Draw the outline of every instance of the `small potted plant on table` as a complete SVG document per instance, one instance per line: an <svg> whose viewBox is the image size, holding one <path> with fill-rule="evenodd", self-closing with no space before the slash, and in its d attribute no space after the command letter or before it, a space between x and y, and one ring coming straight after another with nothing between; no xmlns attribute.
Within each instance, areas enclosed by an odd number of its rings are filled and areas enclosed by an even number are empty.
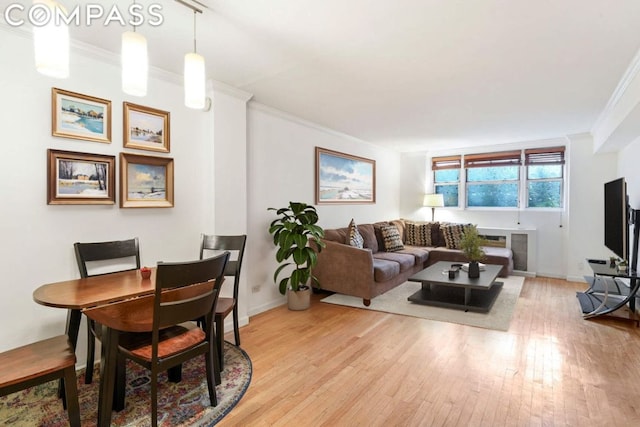
<svg viewBox="0 0 640 427"><path fill-rule="evenodd" d="M273 242L278 248L275 259L281 264L274 273L274 282L278 283L278 277L288 266L294 266L289 275L279 280L279 288L280 294L287 295L289 310L304 310L310 306L311 285L320 286L317 279L311 272L317 263L317 253L326 245L321 240L324 235L324 231L317 223L319 219L315 207L302 202L289 202L289 206L280 209L272 208L267 209L276 211L278 218L272 221L269 228L269 232L273 237ZM291 262L283 262L291 259Z"/></svg>
<svg viewBox="0 0 640 427"><path fill-rule="evenodd" d="M460 242L460 247L469 261L468 270L468 278L478 278L480 274L480 269L479 262L485 258L485 253L480 247L482 240L475 225L471 225L466 227Z"/></svg>

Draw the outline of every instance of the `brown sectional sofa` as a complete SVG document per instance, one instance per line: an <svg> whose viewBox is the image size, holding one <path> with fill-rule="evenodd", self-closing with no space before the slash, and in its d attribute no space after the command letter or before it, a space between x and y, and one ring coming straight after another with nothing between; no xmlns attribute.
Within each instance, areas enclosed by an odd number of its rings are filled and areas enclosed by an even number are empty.
<svg viewBox="0 0 640 427"><path fill-rule="evenodd" d="M439 223L433 223L431 230L431 240L435 246L418 246L406 244L405 227L405 220L400 219L387 222L356 225L364 241L363 249L349 245L349 228L326 229L324 241L327 245L318 255L318 263L314 271L322 289L352 296L361 297L365 306L370 304L371 299L407 281L409 277L438 261L449 261L453 263L468 262L461 250L445 248L445 240ZM513 272L513 259L511 250L507 248L483 247L486 255L485 263L503 265L500 276L505 277ZM391 224L397 226L405 248L392 252L385 251L384 241L380 233L380 227Z"/></svg>

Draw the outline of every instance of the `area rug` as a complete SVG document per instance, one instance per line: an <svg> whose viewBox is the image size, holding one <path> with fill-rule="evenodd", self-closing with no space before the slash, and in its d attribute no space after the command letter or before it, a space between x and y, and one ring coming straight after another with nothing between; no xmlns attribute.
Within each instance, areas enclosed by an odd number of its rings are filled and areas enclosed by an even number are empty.
<svg viewBox="0 0 640 427"><path fill-rule="evenodd" d="M428 306L414 303L406 299L421 288L421 284L417 282L407 282L387 292L372 299L369 307L364 306L361 298L339 294L333 294L321 300L322 302L415 317L445 322L455 323L488 329L508 331L514 309L524 282L524 277L516 276L511 276L507 278L498 278L497 280L503 282L503 287L489 313L483 313L467 312L460 310Z"/></svg>
<svg viewBox="0 0 640 427"><path fill-rule="evenodd" d="M252 373L252 365L249 356L240 348L225 342L225 364L221 375L222 383L216 387L218 404L215 408L210 406L205 370L204 358L200 357L190 360L183 365L182 380L179 384L167 382L166 373L159 376L158 391L159 404L158 417L160 426L213 426L230 412L243 396L251 381ZM60 427L69 425L67 414L57 396L57 380L0 398L0 426L26 426ZM126 408L120 412L113 412L111 426L151 426L150 380L147 371L138 365L129 361L127 367ZM97 416L99 380L99 369L95 368L93 384L84 384L84 369L78 372L78 387L82 426L96 426Z"/></svg>

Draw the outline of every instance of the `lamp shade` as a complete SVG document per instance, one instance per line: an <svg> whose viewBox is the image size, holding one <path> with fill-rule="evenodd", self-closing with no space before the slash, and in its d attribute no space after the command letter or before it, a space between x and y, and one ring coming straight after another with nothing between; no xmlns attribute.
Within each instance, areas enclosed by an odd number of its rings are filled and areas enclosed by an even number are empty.
<svg viewBox="0 0 640 427"><path fill-rule="evenodd" d="M61 20L55 20L56 8L63 8L57 2L49 0L36 0L33 4L40 4L47 8L50 12L48 20L40 25L34 25L33 29L34 51L36 69L40 73L51 77L60 78L65 78L69 76L69 30L67 25Z"/></svg>
<svg viewBox="0 0 640 427"><path fill-rule="evenodd" d="M139 33L127 31L122 34L122 48L121 52L122 70L122 89L125 93L136 96L145 96L147 92L148 64L147 43L146 38Z"/></svg>
<svg viewBox="0 0 640 427"><path fill-rule="evenodd" d="M204 109L206 96L205 89L206 84L205 69L205 62L204 57L196 53L187 53L184 58L184 95L185 105L190 108L199 109Z"/></svg>
<svg viewBox="0 0 640 427"><path fill-rule="evenodd" d="M442 194L425 194L423 204L423 206L428 207L444 207L444 199Z"/></svg>

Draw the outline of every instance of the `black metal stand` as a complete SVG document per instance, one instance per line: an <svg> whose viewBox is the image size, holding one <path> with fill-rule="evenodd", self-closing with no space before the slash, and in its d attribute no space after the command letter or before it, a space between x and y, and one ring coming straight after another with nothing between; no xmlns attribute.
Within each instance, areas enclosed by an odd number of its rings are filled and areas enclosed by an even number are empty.
<svg viewBox="0 0 640 427"><path fill-rule="evenodd" d="M638 239L640 235L640 228L637 220L639 215L639 210L631 210L631 218L634 226L632 256L628 270L620 270L615 266L611 266L607 263L602 263L595 260L587 260L594 274L593 277L586 277L589 287L586 291L576 293L585 319L608 315L628 306L628 319L633 321L640 327L640 319L636 312L636 295L640 287L640 279L637 275L638 249ZM621 283L620 279L629 279L629 285Z"/></svg>

